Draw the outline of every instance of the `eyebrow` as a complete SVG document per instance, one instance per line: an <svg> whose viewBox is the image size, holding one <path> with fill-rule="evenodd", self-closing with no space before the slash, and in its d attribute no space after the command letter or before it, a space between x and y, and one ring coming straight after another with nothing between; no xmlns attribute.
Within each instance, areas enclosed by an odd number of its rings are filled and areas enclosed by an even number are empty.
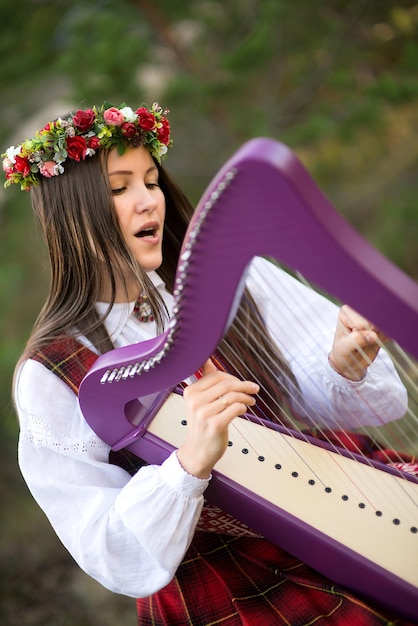
<svg viewBox="0 0 418 626"><path fill-rule="evenodd" d="M109 177L115 175L131 175L134 173L130 170L119 170L108 173ZM145 175L155 171L158 171L158 168L156 166L152 166L146 170Z"/></svg>

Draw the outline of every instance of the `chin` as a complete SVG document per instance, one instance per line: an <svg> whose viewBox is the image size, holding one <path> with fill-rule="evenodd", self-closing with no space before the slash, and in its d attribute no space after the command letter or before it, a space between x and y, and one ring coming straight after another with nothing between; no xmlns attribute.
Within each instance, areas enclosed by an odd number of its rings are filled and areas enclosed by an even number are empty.
<svg viewBox="0 0 418 626"><path fill-rule="evenodd" d="M162 262L162 258L159 259L154 262L148 261L150 262L145 262L138 260L138 263L142 270L146 272L149 272L158 270L161 266Z"/></svg>

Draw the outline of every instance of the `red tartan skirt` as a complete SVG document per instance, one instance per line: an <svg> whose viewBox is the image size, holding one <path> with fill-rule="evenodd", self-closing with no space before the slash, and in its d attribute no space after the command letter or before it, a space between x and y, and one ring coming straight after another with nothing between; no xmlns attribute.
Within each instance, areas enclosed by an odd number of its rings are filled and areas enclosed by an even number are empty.
<svg viewBox="0 0 418 626"><path fill-rule="evenodd" d="M342 625L353 626L387 626L391 625L414 626L408 622L370 605L346 590L339 587L303 563L264 539L248 537L233 537L216 533L196 532L193 542L177 572L174 580L159 592L149 597L137 599L138 626L242 626L306 626L314 624L318 626Z"/></svg>

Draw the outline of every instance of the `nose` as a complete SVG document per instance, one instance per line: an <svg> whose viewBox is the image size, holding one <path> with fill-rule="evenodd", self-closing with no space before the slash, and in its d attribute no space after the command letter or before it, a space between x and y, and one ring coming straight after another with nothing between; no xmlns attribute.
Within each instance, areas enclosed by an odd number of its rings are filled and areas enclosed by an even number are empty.
<svg viewBox="0 0 418 626"><path fill-rule="evenodd" d="M155 193L153 194L151 190L144 186L138 190L137 195L135 202L135 211L138 213L148 212L152 212L156 209L158 202Z"/></svg>

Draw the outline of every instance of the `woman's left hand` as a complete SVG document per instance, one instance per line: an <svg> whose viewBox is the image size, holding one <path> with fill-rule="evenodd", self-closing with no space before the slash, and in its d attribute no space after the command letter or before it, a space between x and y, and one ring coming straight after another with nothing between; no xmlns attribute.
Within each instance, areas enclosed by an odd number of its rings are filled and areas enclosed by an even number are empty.
<svg viewBox="0 0 418 626"><path fill-rule="evenodd" d="M332 348L328 358L331 366L341 375L348 379L356 381L361 380L365 375L367 367L372 363L378 354L381 343L387 339L385 335L379 331L376 327L355 311L345 304L340 310Z"/></svg>

